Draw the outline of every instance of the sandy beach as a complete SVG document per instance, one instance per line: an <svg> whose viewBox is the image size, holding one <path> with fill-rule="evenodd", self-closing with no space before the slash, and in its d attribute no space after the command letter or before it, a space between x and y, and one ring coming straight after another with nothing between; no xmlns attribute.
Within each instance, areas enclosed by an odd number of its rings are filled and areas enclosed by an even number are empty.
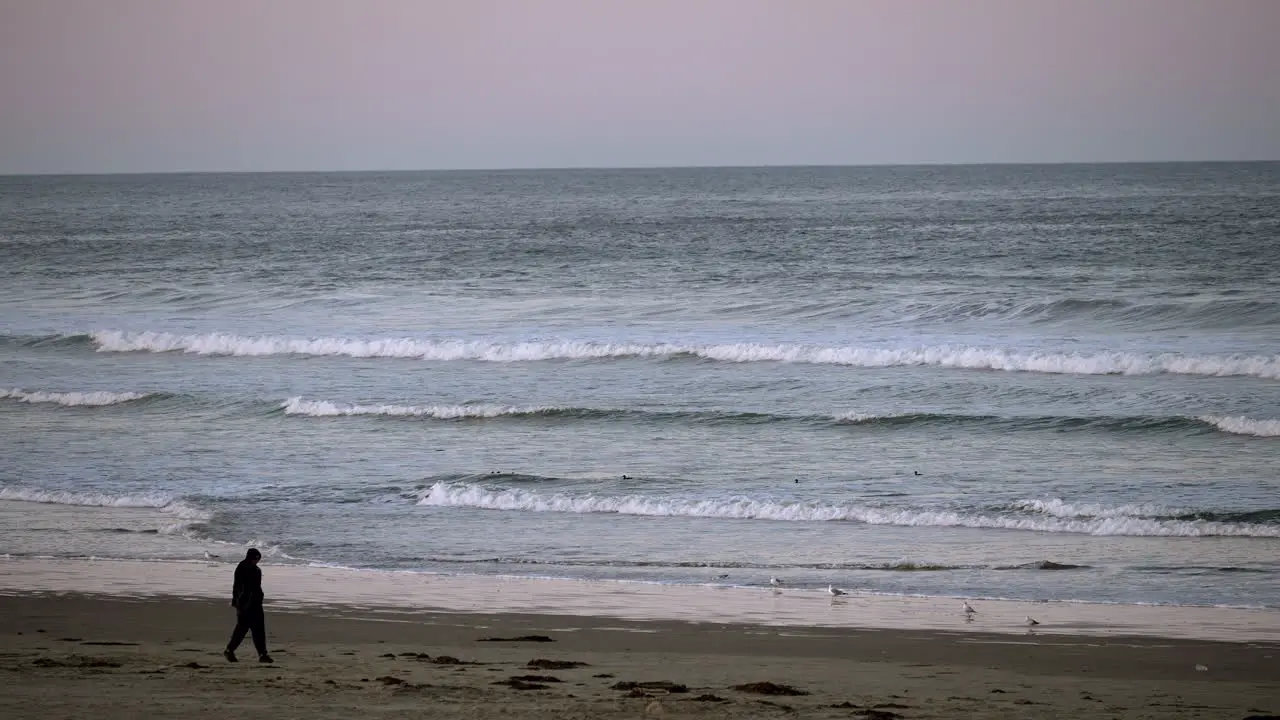
<svg viewBox="0 0 1280 720"><path fill-rule="evenodd" d="M48 561L6 561L0 614L5 690L0 695L0 715L11 718L226 717L230 714L281 718L406 717L631 718L635 717L996 718L1242 718L1280 713L1280 644L1272 640L1229 642L1116 635L806 626L630 619L562 613L431 611L291 602L269 606L267 623L275 665L259 665L246 646L239 664L229 664L219 655L234 618L225 601L201 597L101 595L70 592L20 592L12 582L24 567L28 577L53 575ZM72 583L86 564L61 567L63 580ZM197 566L216 578L231 568ZM154 563L152 579L175 565Z"/></svg>

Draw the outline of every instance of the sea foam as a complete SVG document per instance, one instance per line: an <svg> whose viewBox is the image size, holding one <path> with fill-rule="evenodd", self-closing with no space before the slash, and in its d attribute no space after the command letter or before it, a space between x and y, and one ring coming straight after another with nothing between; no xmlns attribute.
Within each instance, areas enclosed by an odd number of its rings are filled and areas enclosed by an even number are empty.
<svg viewBox="0 0 1280 720"><path fill-rule="evenodd" d="M287 415L295 415L315 417L366 416L416 417L439 419L493 418L505 416L524 416L551 413L561 409L551 406L535 406L521 407L489 404L405 406L384 404L374 405L344 404L321 400L307 400L300 397L294 397L285 401L281 407Z"/></svg>
<svg viewBox="0 0 1280 720"><path fill-rule="evenodd" d="M7 390L0 389L0 399L9 399L32 404L55 404L70 407L100 407L130 402L150 397L149 393L96 391L88 392L66 392L26 391L14 388Z"/></svg>
<svg viewBox="0 0 1280 720"><path fill-rule="evenodd" d="M248 336L217 334L185 334L113 331L94 332L90 338L100 352L179 352L200 355L245 357L287 355L417 359L435 361L515 362L561 360L691 357L729 363L769 362L832 365L869 368L913 366L1065 374L1153 375L1162 373L1210 376L1242 376L1280 380L1280 356L1151 354L1112 351L1096 352L1033 352L996 348L952 346L890 348L747 343L707 344L661 343L618 343L570 340L511 342L393 338L375 339Z"/></svg>
<svg viewBox="0 0 1280 720"><path fill-rule="evenodd" d="M1280 537L1280 525L1269 525L1144 517L1115 513L1079 517L1062 510L1063 515L978 513L910 508L876 507L852 504L780 501L748 498L708 499L632 495L624 496L545 494L473 484L437 483L418 499L420 506L471 507L497 510L575 513L609 513L644 516L749 519L798 522L848 521L874 525L964 527L1098 535Z"/></svg>
<svg viewBox="0 0 1280 720"><path fill-rule="evenodd" d="M1214 426L1224 432L1241 435L1247 435L1261 437L1280 437L1280 420L1274 419L1253 419L1242 416L1227 417L1213 416L1205 416L1199 419Z"/></svg>
<svg viewBox="0 0 1280 720"><path fill-rule="evenodd" d="M14 501L87 507L118 508L149 508L164 512L185 521L196 522L203 522L211 519L211 513L164 494L154 493L146 493L134 495L115 495L103 493L63 491L18 487L0 487L0 501Z"/></svg>

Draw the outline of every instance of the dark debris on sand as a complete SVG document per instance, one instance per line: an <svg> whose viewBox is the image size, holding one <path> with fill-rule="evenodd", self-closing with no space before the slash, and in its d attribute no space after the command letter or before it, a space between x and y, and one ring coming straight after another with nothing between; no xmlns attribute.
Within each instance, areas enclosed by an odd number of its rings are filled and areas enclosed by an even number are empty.
<svg viewBox="0 0 1280 720"><path fill-rule="evenodd" d="M587 666L588 664L584 662L553 660L542 658L537 658L528 662L526 666L531 669L564 670Z"/></svg>
<svg viewBox="0 0 1280 720"><path fill-rule="evenodd" d="M537 690L550 689L547 685L535 682L530 682L513 677L506 680L495 681L493 685L504 685L516 690Z"/></svg>
<svg viewBox="0 0 1280 720"><path fill-rule="evenodd" d="M801 690L792 686L765 681L744 684L733 686L730 689L741 692L765 695L780 696L802 696L810 694L807 691Z"/></svg>
<svg viewBox="0 0 1280 720"><path fill-rule="evenodd" d="M58 660L50 658L38 658L31 663L35 666L45 668L121 668L121 663L111 660L96 658L72 656L66 660Z"/></svg>
<svg viewBox="0 0 1280 720"><path fill-rule="evenodd" d="M694 702L729 702L729 700L713 694L705 693L689 699L687 700Z"/></svg>
<svg viewBox="0 0 1280 720"><path fill-rule="evenodd" d="M685 693L689 692L689 688L683 684L663 680L661 681L646 681L642 682L624 681L616 683L610 689L621 691L630 691L634 690L647 691L664 691L672 694Z"/></svg>
<svg viewBox="0 0 1280 720"><path fill-rule="evenodd" d="M523 675L513 676L509 679L527 682L542 682L559 683L563 681L557 677L549 675L534 675Z"/></svg>
<svg viewBox="0 0 1280 720"><path fill-rule="evenodd" d="M525 635L524 636L512 637L508 638L496 637L480 638L477 642L522 642L545 643L555 642L551 637L543 635Z"/></svg>
<svg viewBox="0 0 1280 720"><path fill-rule="evenodd" d="M434 664L441 665L451 665L455 666L468 665L479 665L480 663L472 661L465 661L455 657L446 655L438 656L432 659L426 658L420 655L419 658L426 660Z"/></svg>

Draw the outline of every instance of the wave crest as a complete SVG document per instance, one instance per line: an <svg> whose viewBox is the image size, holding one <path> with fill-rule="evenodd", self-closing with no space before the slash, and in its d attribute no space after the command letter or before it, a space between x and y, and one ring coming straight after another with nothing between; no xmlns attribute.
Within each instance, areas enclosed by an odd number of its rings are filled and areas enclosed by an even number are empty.
<svg viewBox="0 0 1280 720"><path fill-rule="evenodd" d="M566 409L553 406L539 406L521 407L490 404L462 405L440 405L418 406L343 404L320 400L308 400L295 396L285 401L281 406L285 414L315 417L365 416L420 417L439 419L495 418L505 416L526 416L552 414Z"/></svg>
<svg viewBox="0 0 1280 720"><path fill-rule="evenodd" d="M170 514L182 520L193 523L206 522L213 516L207 511L187 504L168 495L153 493L146 493L138 495L113 495L102 493L75 492L18 487L0 487L0 501L12 501L87 507L118 508L150 508Z"/></svg>
<svg viewBox="0 0 1280 720"><path fill-rule="evenodd" d="M1242 416L1227 417L1217 416L1205 416L1198 419L1212 425L1222 431L1233 434L1263 437L1280 437L1280 420L1272 419L1254 419Z"/></svg>
<svg viewBox="0 0 1280 720"><path fill-rule="evenodd" d="M450 484L441 482L433 485L417 502L424 506L465 507L514 511L581 513L610 513L641 516L745 519L802 522L846 521L876 525L962 527L1099 535L1280 537L1280 526L1132 516L1118 513L1104 516L1081 517L977 513L909 508L875 507L851 504L804 503L746 498L712 499L658 497L637 495L613 496L553 494L545 495L518 489L507 489L471 484Z"/></svg>
<svg viewBox="0 0 1280 720"><path fill-rule="evenodd" d="M1280 380L1280 356L1151 354L1110 351L1091 353L1027 352L995 348L952 346L901 348L831 347L792 344L731 343L727 344L628 343L558 340L505 343L488 341L385 339L254 337L215 333L188 335L154 332L99 331L90 335L99 352L181 352L200 355L245 356L302 355L454 361L512 362L557 360L690 357L732 363L763 362L798 363L873 368L913 366L1065 374L1143 375L1176 374L1211 376L1241 376Z"/></svg>
<svg viewBox="0 0 1280 720"><path fill-rule="evenodd" d="M89 392L57 392L37 391L29 392L16 388L0 391L0 399L9 399L32 404L55 404L68 407L99 407L120 404L144 399L154 396L150 393L93 391Z"/></svg>

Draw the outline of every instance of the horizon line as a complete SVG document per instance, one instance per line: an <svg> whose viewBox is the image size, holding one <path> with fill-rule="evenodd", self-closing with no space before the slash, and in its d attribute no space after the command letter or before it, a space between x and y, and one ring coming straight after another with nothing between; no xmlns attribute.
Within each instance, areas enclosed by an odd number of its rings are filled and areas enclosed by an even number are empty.
<svg viewBox="0 0 1280 720"><path fill-rule="evenodd" d="M832 163L689 165L630 165L524 166L507 167L491 166L433 168L302 169L240 170L213 169L137 170L107 172L99 171L45 171L12 173L0 172L0 178L53 177L92 177L170 175L359 174L469 173L480 172L575 172L608 171L785 169L820 168L908 168L931 167L994 167L1128 165L1235 165L1280 163L1280 158L1252 160L1115 160L1093 161L1009 161L869 163Z"/></svg>

